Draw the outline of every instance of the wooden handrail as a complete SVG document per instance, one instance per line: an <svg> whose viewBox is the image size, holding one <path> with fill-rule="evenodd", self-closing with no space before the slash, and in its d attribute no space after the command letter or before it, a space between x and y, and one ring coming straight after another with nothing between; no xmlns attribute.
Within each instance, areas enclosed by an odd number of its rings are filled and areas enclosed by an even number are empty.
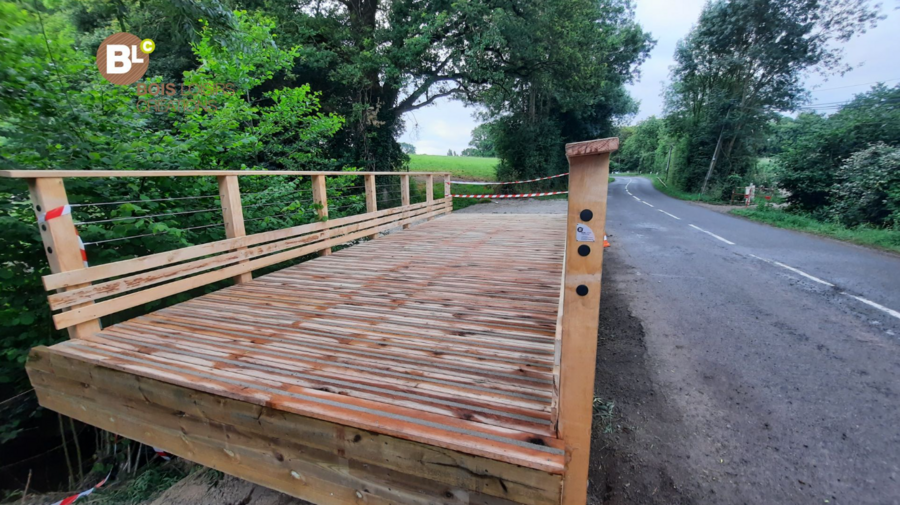
<svg viewBox="0 0 900 505"><path fill-rule="evenodd" d="M449 177L450 172L383 172L363 171L355 172L333 171L293 171L217 170L0 170L0 178L34 179L45 178L93 178L116 177L177 177L220 176L355 176L377 175L382 176L417 176L436 175Z"/></svg>
<svg viewBox="0 0 900 505"><path fill-rule="evenodd" d="M0 171L0 177L26 179L31 191L31 198L52 273L43 279L47 288L61 291L49 297L51 309L64 311L52 316L57 328L68 328L71 338L86 338L100 330L99 318L158 299L228 278L238 284L252 281L252 271L312 253L329 255L332 247L365 237L372 238L393 227L407 228L416 220L429 220L452 210L452 198L447 197L435 202L430 185L435 173L449 180L449 172L345 172L223 171L192 170L178 171ZM158 254L91 267L84 260L64 185L64 178L95 177L157 177L162 176L213 176L217 178L226 239ZM310 176L319 222L246 236L239 177L256 175ZM364 214L329 220L326 176L365 178L367 210ZM400 176L402 194L402 206L381 211L377 210L375 175ZM425 202L410 205L409 178L421 175L429 182ZM110 276L118 279L103 281Z"/></svg>
<svg viewBox="0 0 900 505"><path fill-rule="evenodd" d="M558 322L559 348L559 385L557 421L558 434L565 444L567 462L561 504L566 505L581 505L586 504L591 436L593 400L603 253L603 238L605 226L610 153L618 149L618 138L609 138L566 145L566 152L570 165L566 247Z"/></svg>

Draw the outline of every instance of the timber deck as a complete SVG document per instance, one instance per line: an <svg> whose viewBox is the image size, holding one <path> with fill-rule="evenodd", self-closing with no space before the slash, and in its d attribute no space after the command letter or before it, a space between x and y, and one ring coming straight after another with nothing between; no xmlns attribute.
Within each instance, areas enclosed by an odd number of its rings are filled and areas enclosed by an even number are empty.
<svg viewBox="0 0 900 505"><path fill-rule="evenodd" d="M237 401L556 474L564 473L564 443L556 438L554 390L555 341L566 236L566 215L453 214L239 284L106 328L88 338L62 342L49 349L55 367L76 361ZM65 387L43 381L40 364L32 364L32 380L48 402Z"/></svg>

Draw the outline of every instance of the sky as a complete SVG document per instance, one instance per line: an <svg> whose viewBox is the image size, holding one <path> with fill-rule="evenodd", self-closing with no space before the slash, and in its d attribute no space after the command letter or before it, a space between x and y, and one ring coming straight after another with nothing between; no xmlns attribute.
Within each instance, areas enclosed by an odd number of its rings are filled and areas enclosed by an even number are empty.
<svg viewBox="0 0 900 505"><path fill-rule="evenodd" d="M854 94L866 91L874 81L894 85L900 83L900 2L887 1L882 9L887 18L879 23L878 27L844 44L845 62L856 68L843 76L832 76L826 79L818 75L809 75L806 80L807 89L811 91L811 104L820 104L850 100ZM636 0L636 20L658 41L649 58L641 67L641 79L627 87L633 97L640 102L640 110L631 123L662 113L663 103L661 93L668 78L676 43L688 33L698 18L706 0ZM431 106L404 115L407 128L400 141L413 144L419 154L446 154L448 150L460 152L468 146L472 131L480 122L472 116L478 111L473 107L467 107L457 100L441 99Z"/></svg>

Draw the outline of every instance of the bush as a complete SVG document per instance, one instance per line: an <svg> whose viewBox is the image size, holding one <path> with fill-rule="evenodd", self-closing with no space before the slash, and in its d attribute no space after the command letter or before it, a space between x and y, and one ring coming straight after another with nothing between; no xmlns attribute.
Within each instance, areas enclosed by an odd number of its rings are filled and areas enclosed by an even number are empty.
<svg viewBox="0 0 900 505"><path fill-rule="evenodd" d="M864 223L870 223L877 226L900 228L900 148L891 147L883 143L877 143L866 149L852 154L840 168L836 176L837 182L833 187L831 193L832 204L829 209L830 217L846 226L857 226Z"/></svg>

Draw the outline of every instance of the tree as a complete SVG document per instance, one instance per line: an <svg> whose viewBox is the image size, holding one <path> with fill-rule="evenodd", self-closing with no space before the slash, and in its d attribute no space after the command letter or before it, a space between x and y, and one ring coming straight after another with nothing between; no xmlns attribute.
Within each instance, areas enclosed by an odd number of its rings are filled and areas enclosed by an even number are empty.
<svg viewBox="0 0 900 505"><path fill-rule="evenodd" d="M889 88L883 85L877 85L867 92L857 95L851 102L841 105L837 112L829 116L809 112L800 114L795 121L781 121L773 133L781 147L775 158L778 167L779 185L789 192L788 201L793 208L808 212L815 212L824 217L825 209L832 204L833 196L832 191L839 168L853 153L866 149L870 144L882 142L889 146L900 147L900 85Z"/></svg>
<svg viewBox="0 0 900 505"><path fill-rule="evenodd" d="M416 154L416 149L414 145L409 143L401 142L399 144L403 152L408 155L411 154Z"/></svg>
<svg viewBox="0 0 900 505"><path fill-rule="evenodd" d="M492 131L492 127L490 123L484 123L477 126L473 129L471 134L472 138L469 143L470 148L463 151L464 156L494 157L496 155L494 146L495 144L494 135Z"/></svg>
<svg viewBox="0 0 900 505"><path fill-rule="evenodd" d="M841 167L836 176L837 182L832 189L832 204L829 211L831 217L847 226L857 226L863 224L890 227L900 230L900 148L888 146L884 143L877 143L850 156Z"/></svg>
<svg viewBox="0 0 900 505"><path fill-rule="evenodd" d="M730 174L744 175L755 162L755 153L767 123L774 118L776 111L796 109L804 97L801 81L804 71L815 70L825 74L846 71L849 67L841 63L842 49L831 42L842 43L877 23L878 13L868 0L716 0L706 5L695 28L677 46L671 86L667 94L668 119L673 130L689 140L686 171L678 178L682 189L705 191L711 182ZM716 169L723 162L727 169L722 176Z"/></svg>

